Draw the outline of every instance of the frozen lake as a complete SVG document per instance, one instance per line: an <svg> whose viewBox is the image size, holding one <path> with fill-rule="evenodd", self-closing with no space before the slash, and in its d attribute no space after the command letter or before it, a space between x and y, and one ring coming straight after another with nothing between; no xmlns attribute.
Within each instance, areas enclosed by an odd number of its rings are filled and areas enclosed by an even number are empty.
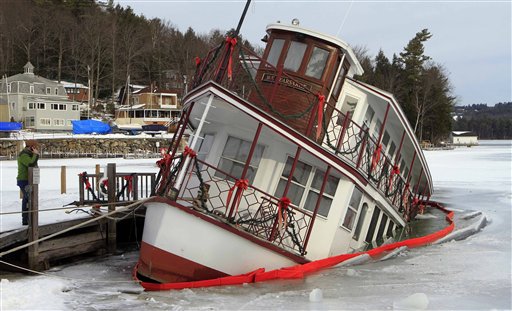
<svg viewBox="0 0 512 311"><path fill-rule="evenodd" d="M23 309L54 310L116 310L121 309L174 310L195 309L221 310L232 309L243 310L282 309L320 310L361 309L511 309L511 273L512 141L489 141L475 147L443 151L425 151L435 185L435 198L462 216L479 210L489 222L483 230L464 239L405 251L390 260L366 263L353 266L328 269L300 280L271 282L246 285L176 291L144 292L140 286L131 280L131 271L139 255L135 251L57 268L39 276L5 274L1 276L1 310ZM15 211L19 208L16 185L12 180L13 161L0 162L2 200L2 212ZM103 165L112 160L101 163L96 160L45 160L40 163L42 175L52 176L64 162L78 172L85 170L93 171L95 162ZM49 181L40 205L68 203L76 199L76 189L63 196L59 194L58 186ZM155 171L153 160L117 160L126 171ZM7 215L1 218L2 231L17 226L20 216ZM58 219L61 215L55 214L44 221Z"/></svg>

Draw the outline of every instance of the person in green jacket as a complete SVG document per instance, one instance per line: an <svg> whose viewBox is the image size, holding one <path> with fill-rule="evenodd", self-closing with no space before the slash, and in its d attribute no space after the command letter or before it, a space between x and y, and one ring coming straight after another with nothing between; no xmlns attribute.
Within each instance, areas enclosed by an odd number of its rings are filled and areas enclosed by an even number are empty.
<svg viewBox="0 0 512 311"><path fill-rule="evenodd" d="M22 225L28 225L28 206L29 190L27 186L29 185L28 176L28 167L36 167L39 156L39 150L38 152L39 145L37 141L33 140L27 140L25 143L26 147L20 152L17 159L18 167L17 184L20 188L22 192L23 196L22 201Z"/></svg>

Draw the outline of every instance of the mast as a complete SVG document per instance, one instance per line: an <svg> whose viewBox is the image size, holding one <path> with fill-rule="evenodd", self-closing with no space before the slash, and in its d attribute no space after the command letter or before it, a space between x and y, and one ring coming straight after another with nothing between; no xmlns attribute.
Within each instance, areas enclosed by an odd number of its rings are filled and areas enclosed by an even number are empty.
<svg viewBox="0 0 512 311"><path fill-rule="evenodd" d="M226 69L228 65L229 59L231 56L230 48L229 47L229 43L226 42L226 48L222 63L219 69L219 71L214 81L218 83L220 83L223 79ZM251 2L251 0L247 0L242 14L238 23L237 27L235 31L232 35L232 38L237 38L239 33L247 12Z"/></svg>

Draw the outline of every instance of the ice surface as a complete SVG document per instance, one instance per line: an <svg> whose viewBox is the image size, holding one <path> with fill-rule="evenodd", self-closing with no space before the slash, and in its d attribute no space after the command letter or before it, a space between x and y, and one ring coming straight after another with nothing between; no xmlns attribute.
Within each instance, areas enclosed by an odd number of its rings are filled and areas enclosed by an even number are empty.
<svg viewBox="0 0 512 311"><path fill-rule="evenodd" d="M404 299L393 304L393 309L396 310L426 310L428 306L429 301L427 295L423 293L416 293Z"/></svg>
<svg viewBox="0 0 512 311"><path fill-rule="evenodd" d="M317 288L316 288L312 290L309 295L309 301L312 302L321 302L323 299L323 293L321 289Z"/></svg>
<svg viewBox="0 0 512 311"><path fill-rule="evenodd" d="M160 292L141 292L141 287L131 280L131 271L137 259L137 251L128 252L123 256L111 256L62 267L43 276L31 276L15 274L1 276L9 282L0 282L2 310L22 309L109 310L133 309L138 310L337 310L343 309L386 310L401 308L410 299L416 309L422 306L432 310L467 310L512 309L511 294L511 212L512 208L511 141L502 142L482 142L480 146L444 151L429 151L425 153L435 186L434 199L444 203L460 217L480 212L466 221L478 227L481 215L492 222L479 231L460 240L424 247L409 249L392 259L324 270L300 280L276 281L266 283ZM2 209L19 210L18 192L15 184L12 161L0 161ZM75 168L73 174L85 170L92 171L97 160L51 160L43 161L42 175L47 174L63 163ZM48 185L50 193L42 202L51 206L67 203L77 198L69 184L69 195L60 196L57 186ZM154 169L154 160L119 160L119 166L128 170ZM314 289L321 289L322 302L310 302L310 295ZM12 220L7 216L2 216L2 222L12 228L17 227L19 216ZM35 305L28 301L27 292L40 304ZM54 218L64 217L60 211ZM110 161L104 160L102 165Z"/></svg>

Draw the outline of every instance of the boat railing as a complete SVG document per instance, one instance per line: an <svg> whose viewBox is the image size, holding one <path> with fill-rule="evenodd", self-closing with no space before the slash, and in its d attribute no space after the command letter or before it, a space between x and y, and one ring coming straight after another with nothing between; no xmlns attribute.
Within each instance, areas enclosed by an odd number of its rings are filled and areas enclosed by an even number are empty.
<svg viewBox="0 0 512 311"><path fill-rule="evenodd" d="M386 153L382 150L381 143L371 136L367 127L356 123L351 117L349 112L345 113L336 108L333 101L320 101L318 94L306 88L301 87L302 83L279 68L274 66L240 43L233 47L226 41L209 52L206 58L198 64L193 84L197 86L209 80L213 80L244 99L258 101L261 106L292 126L302 119L309 120L306 128L301 133L338 156L344 161L350 164L365 176L371 184L384 193L397 210L402 210L406 199L413 196L411 187L407 186L407 177L396 171L394 164ZM287 113L281 108L273 107L272 103L275 95L279 93L279 88L292 86L301 88L301 93L296 100L310 103L306 110L301 112L293 111ZM263 69L270 77L274 77L273 81L264 81L273 84L270 88L264 91L259 88L255 80L257 71ZM317 117L321 107L323 112L323 118ZM218 75L222 70L227 71L228 75ZM232 58L229 62L225 61L225 57Z"/></svg>
<svg viewBox="0 0 512 311"><path fill-rule="evenodd" d="M310 212L299 208L249 184L248 180L238 179L226 172L198 159L194 159L195 163L191 163L187 171L186 177L178 192L177 202L185 202L191 207L209 214L262 239L293 252L304 255L306 239L313 217Z"/></svg>

